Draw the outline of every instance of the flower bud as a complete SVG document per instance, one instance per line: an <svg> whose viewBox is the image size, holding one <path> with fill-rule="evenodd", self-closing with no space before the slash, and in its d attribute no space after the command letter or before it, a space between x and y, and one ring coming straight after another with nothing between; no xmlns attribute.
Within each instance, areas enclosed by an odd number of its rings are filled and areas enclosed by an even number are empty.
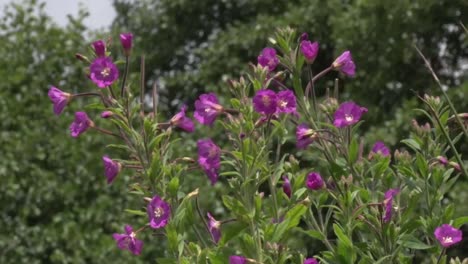
<svg viewBox="0 0 468 264"><path fill-rule="evenodd" d="M121 34L120 35L120 39L122 46L123 47L125 56L129 57L131 52L133 40L133 34L131 33L123 33Z"/></svg>

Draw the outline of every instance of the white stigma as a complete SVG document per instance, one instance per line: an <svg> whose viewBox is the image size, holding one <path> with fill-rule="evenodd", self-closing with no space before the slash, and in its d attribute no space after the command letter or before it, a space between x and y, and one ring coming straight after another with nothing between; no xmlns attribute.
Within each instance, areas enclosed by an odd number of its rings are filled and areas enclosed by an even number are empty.
<svg viewBox="0 0 468 264"><path fill-rule="evenodd" d="M348 123L349 122L353 121L354 117L351 115L345 114L345 119Z"/></svg>
<svg viewBox="0 0 468 264"><path fill-rule="evenodd" d="M164 210L160 207L156 207L154 210L154 213L155 217L159 218L160 217L164 214Z"/></svg>
<svg viewBox="0 0 468 264"><path fill-rule="evenodd" d="M443 237L444 244L445 243L452 243L453 241L452 237Z"/></svg>
<svg viewBox="0 0 468 264"><path fill-rule="evenodd" d="M106 67L101 71L101 76L102 74L105 78L106 77L110 75L110 68Z"/></svg>

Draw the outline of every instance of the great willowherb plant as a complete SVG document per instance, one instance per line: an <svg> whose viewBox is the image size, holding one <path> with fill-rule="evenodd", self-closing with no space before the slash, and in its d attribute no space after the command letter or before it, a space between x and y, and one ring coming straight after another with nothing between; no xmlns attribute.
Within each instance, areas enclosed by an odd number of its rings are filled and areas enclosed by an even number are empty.
<svg viewBox="0 0 468 264"><path fill-rule="evenodd" d="M401 141L410 149L392 151L381 141L368 143L360 141L358 130L368 110L352 101L340 103L336 86L334 98L327 91L325 99L319 100L315 95L319 79L334 70L346 77L353 77L357 70L350 51L345 51L325 69L314 76L311 66L318 54L319 43L309 41L306 33L298 38L292 29L286 28L278 31L270 41L276 48L266 47L258 57L258 63L246 77L229 83L233 95L228 104L222 104L214 93L201 94L195 102L194 118L202 125L211 126L216 122L224 128L227 142L220 143L210 138L200 138L197 142L198 153L191 152L179 157L174 156L175 133L194 132L195 125L187 114L187 105L168 120L162 120L157 110L157 88L153 87L152 113L144 112L144 76L141 76L140 98L134 96L127 84L133 36L129 32L120 36L125 58L125 71L120 74L105 42L100 40L91 44L94 52L92 61L80 53L76 56L89 65L89 78L100 90L78 94L65 93L53 86L48 92L58 116L76 97L97 96L102 104L91 107L101 111L101 121L91 118L84 112L75 112L75 120L70 127L71 135L77 137L90 130L111 135L122 143L109 146L126 150L126 158L118 159L102 156L108 184L118 180L122 170L132 170L131 192L141 197L142 209L128 211L147 218L147 224L136 230L125 224L124 233L113 236L119 248L137 255L145 249L137 234L154 229L164 236L167 245L166 256L156 259L158 263L370 263L411 263L419 251L431 256L433 262L446 263L445 249L462 241L460 226L468 221L468 217L453 219L455 204L443 202L444 196L462 175L467 176L465 165L454 146L463 135L452 138L447 128L450 112L440 98L425 96L422 100L428 108L419 110L430 122L423 127L415 122L411 137ZM206 185L222 184L225 189L221 198L227 213L216 217L199 206L198 197L204 195L196 189L184 194L182 190L185 175L197 168L207 175ZM292 241L305 237L316 239L326 250L310 252ZM113 130L102 129L97 123L112 123ZM454 161L446 157L448 151L454 155ZM366 145L373 145L365 156ZM307 77L304 83L303 71Z"/></svg>

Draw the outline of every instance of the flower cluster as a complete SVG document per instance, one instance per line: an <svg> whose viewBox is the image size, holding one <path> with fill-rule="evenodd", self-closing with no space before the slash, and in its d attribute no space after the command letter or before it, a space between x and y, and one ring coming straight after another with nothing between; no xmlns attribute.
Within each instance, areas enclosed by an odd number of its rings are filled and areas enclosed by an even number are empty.
<svg viewBox="0 0 468 264"><path fill-rule="evenodd" d="M266 115L279 114L281 113L294 114L296 113L296 98L294 94L291 90L286 90L276 93L272 90L268 89L262 89L257 92L253 98L253 105L256 112Z"/></svg>

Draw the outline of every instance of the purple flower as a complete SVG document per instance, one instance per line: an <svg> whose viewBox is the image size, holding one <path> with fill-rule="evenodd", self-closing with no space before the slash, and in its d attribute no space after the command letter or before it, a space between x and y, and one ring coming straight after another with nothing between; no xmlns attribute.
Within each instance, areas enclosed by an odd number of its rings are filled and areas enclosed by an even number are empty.
<svg viewBox="0 0 468 264"><path fill-rule="evenodd" d="M313 258L307 258L309 259L305 259L303 264L317 264L320 263L316 260L318 259Z"/></svg>
<svg viewBox="0 0 468 264"><path fill-rule="evenodd" d="M280 91L277 95L277 108L276 112L279 113L296 113L296 98L294 94L291 90L283 90L285 91Z"/></svg>
<svg viewBox="0 0 468 264"><path fill-rule="evenodd" d="M215 120L219 114L223 113L223 107L220 105L216 96L214 93L204 94L200 95L199 99L195 103L195 111L194 116L197 121L202 124L207 125L212 125Z"/></svg>
<svg viewBox="0 0 468 264"><path fill-rule="evenodd" d="M77 137L81 134L85 132L88 128L94 126L93 122L90 120L85 112L76 112L75 114L75 118L74 122L70 125L71 136L76 138Z"/></svg>
<svg viewBox="0 0 468 264"><path fill-rule="evenodd" d="M297 148L302 149L308 148L306 147L313 142L317 135L317 134L314 130L309 128L306 124L302 124L297 127L296 132L296 140L297 140L296 144Z"/></svg>
<svg viewBox="0 0 468 264"><path fill-rule="evenodd" d="M386 145L381 141L377 141L373 146L371 153L374 153L380 155L384 157L386 157L390 156L390 151Z"/></svg>
<svg viewBox="0 0 468 264"><path fill-rule="evenodd" d="M267 89L262 89L258 91L257 91L256 95L253 98L253 103L255 111L266 115L273 114L276 112L277 106L277 96L275 92L271 90Z"/></svg>
<svg viewBox="0 0 468 264"><path fill-rule="evenodd" d="M97 57L105 57L106 49L106 45L104 41L102 40L98 40L94 42L93 41L92 45L95 53Z"/></svg>
<svg viewBox="0 0 468 264"><path fill-rule="evenodd" d="M120 171L122 167L122 165L118 162L111 159L106 155L102 157L102 158L105 170L105 175L107 178L107 182L108 184L112 183L112 182Z"/></svg>
<svg viewBox="0 0 468 264"><path fill-rule="evenodd" d="M383 204L385 207L385 212L383 218L383 222L388 222L391 220L393 208L393 200L394 196L398 194L401 191L398 189L390 189L385 193L384 197L384 201Z"/></svg>
<svg viewBox="0 0 468 264"><path fill-rule="evenodd" d="M279 60L276 56L276 51L274 48L266 47L268 48L264 48L261 53L258 57L258 64L259 64L263 67L267 67L269 72L274 71L278 64L279 64Z"/></svg>
<svg viewBox="0 0 468 264"><path fill-rule="evenodd" d="M352 77L355 75L355 65L352 59L352 55L351 55L350 51L345 51L337 58L335 60L332 65L333 69L339 71L340 71L346 75Z"/></svg>
<svg viewBox="0 0 468 264"><path fill-rule="evenodd" d="M216 184L218 177L218 173L220 166L220 159L221 151L219 147L210 139L204 139L202 140L198 140L197 144L198 150L198 162L201 167L206 173L210 180L212 185Z"/></svg>
<svg viewBox="0 0 468 264"><path fill-rule="evenodd" d="M111 111L104 111L101 113L101 117L104 118L109 118L113 116L113 112Z"/></svg>
<svg viewBox="0 0 468 264"><path fill-rule="evenodd" d="M133 36L133 34L131 33L123 33L121 34L120 35L120 41L124 50L124 52L125 56L129 56L132 48Z"/></svg>
<svg viewBox="0 0 468 264"><path fill-rule="evenodd" d="M209 224L209 232L210 232L214 242L217 244L221 236L221 232L220 228L221 226L221 222L214 219L210 213L207 213L207 214L209 221L208 226Z"/></svg>
<svg viewBox="0 0 468 264"><path fill-rule="evenodd" d="M302 33L300 37L300 41L303 41L308 40L308 35L305 31L304 33Z"/></svg>
<svg viewBox="0 0 468 264"><path fill-rule="evenodd" d="M121 249L124 250L128 250L134 254L134 255L138 255L140 254L142 249L143 243L141 240L136 239L136 233L135 233L130 225L126 225L125 228L125 234L121 234L115 233L113 235L114 240L117 242L117 246Z"/></svg>
<svg viewBox="0 0 468 264"><path fill-rule="evenodd" d="M312 64L317 56L318 54L319 49L319 45L318 42L313 42L313 43L308 40L302 40L300 44L300 48L301 52L304 56L308 64Z"/></svg>
<svg viewBox="0 0 468 264"><path fill-rule="evenodd" d="M192 120L185 115L186 110L186 106L184 105L179 113L175 114L170 121L171 125L176 126L188 132L193 132L194 130L194 124Z"/></svg>
<svg viewBox="0 0 468 264"><path fill-rule="evenodd" d="M117 68L110 58L106 57L100 57L95 59L92 63L90 67L90 78L98 87L103 88L109 86L115 82L119 78L119 73Z"/></svg>
<svg viewBox="0 0 468 264"><path fill-rule="evenodd" d="M306 187L312 190L318 190L324 187L324 183L321 176L318 172L312 172L308 174L306 180Z"/></svg>
<svg viewBox="0 0 468 264"><path fill-rule="evenodd" d="M287 176L284 176L282 177L284 181L283 186L283 191L290 199L291 195L291 187L289 179Z"/></svg>
<svg viewBox="0 0 468 264"><path fill-rule="evenodd" d="M155 195L150 202L147 207L147 212L150 222L150 226L155 229L161 228L167 225L171 212L170 208L168 203L167 203L159 197L160 196Z"/></svg>
<svg viewBox="0 0 468 264"><path fill-rule="evenodd" d="M442 246L446 248L450 246L460 242L462 239L462 231L453 227L453 226L447 224L443 224L443 225L436 228L434 234L435 236Z"/></svg>
<svg viewBox="0 0 468 264"><path fill-rule="evenodd" d="M51 86L48 92L48 95L53 104L53 110L56 115L60 115L63 111L63 110L71 99L72 95L68 93L66 93L57 88L53 86Z"/></svg>
<svg viewBox="0 0 468 264"><path fill-rule="evenodd" d="M230 256L229 259L229 264L243 264L247 263L247 259L245 257L241 256Z"/></svg>
<svg viewBox="0 0 468 264"><path fill-rule="evenodd" d="M352 125L358 122L364 112L365 114L368 110L365 108L358 105L351 101L348 102L345 102L341 104L337 110L334 115L334 125L339 128L340 128Z"/></svg>

